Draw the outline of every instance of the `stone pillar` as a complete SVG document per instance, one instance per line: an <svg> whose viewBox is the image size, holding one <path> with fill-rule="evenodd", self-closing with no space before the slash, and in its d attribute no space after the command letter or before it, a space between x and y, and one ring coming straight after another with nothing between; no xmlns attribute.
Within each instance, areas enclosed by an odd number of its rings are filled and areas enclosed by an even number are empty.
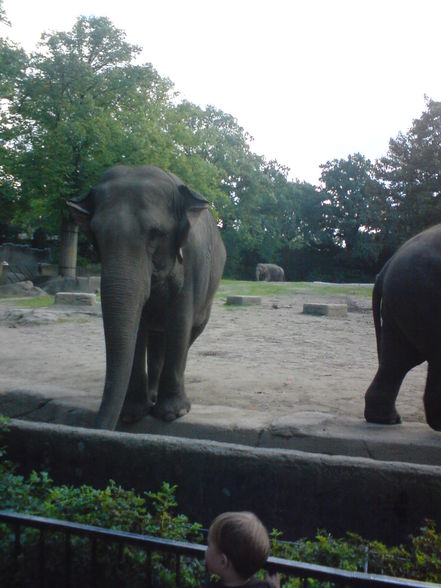
<svg viewBox="0 0 441 588"><path fill-rule="evenodd" d="M59 274L62 276L75 278L76 276L77 253L78 233L78 226L69 219L63 219L62 226L60 246L59 267Z"/></svg>
<svg viewBox="0 0 441 588"><path fill-rule="evenodd" d="M8 262L4 261L0 264L0 285L2 285L7 284L8 278L8 269L9 265Z"/></svg>

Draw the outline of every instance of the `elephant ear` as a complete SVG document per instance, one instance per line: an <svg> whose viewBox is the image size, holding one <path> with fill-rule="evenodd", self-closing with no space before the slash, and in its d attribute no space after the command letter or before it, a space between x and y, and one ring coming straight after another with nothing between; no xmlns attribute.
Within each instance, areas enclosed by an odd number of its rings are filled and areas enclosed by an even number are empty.
<svg viewBox="0 0 441 588"><path fill-rule="evenodd" d="M93 194L93 190L89 190L91 191L77 199L67 200L66 204L74 221L79 227L87 232L90 230L90 221L94 211Z"/></svg>
<svg viewBox="0 0 441 588"><path fill-rule="evenodd" d="M202 211L209 208L209 203L206 199L189 188L185 185L179 185L178 188L181 200L181 212L178 229L176 246L177 254L177 259L181 264L183 260L183 255L182 248L186 243L188 236L193 224L197 221Z"/></svg>

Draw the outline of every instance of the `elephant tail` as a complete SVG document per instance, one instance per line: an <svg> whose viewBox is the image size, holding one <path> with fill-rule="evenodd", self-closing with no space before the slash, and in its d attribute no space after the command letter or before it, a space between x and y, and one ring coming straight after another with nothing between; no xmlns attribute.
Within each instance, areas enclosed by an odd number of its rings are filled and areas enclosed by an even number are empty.
<svg viewBox="0 0 441 588"><path fill-rule="evenodd" d="M372 294L372 308L375 331L376 336L377 350L378 359L380 359L381 351L381 341L382 325L381 312L383 289L384 271L384 267L383 270L377 275L374 286Z"/></svg>

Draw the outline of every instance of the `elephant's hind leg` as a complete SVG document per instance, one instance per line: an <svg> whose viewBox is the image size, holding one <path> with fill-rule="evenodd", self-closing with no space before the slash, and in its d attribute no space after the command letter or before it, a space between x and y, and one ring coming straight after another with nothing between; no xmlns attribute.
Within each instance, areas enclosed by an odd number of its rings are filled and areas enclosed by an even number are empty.
<svg viewBox="0 0 441 588"><path fill-rule="evenodd" d="M441 366L438 359L438 361L429 360L427 377L424 398L424 404L426 419L429 426L436 431L441 431Z"/></svg>
<svg viewBox="0 0 441 588"><path fill-rule="evenodd" d="M209 314L206 319L199 325L193 327L191 333L190 342L189 346L191 346L193 343L199 336L203 331L205 328L207 324L209 319Z"/></svg>
<svg viewBox="0 0 441 588"><path fill-rule="evenodd" d="M380 424L401 424L401 418L396 409L395 403L402 382L407 372L421 361L418 353L396 326L384 321L382 330L381 349L378 370L365 395L365 407L364 416L368 422Z"/></svg>

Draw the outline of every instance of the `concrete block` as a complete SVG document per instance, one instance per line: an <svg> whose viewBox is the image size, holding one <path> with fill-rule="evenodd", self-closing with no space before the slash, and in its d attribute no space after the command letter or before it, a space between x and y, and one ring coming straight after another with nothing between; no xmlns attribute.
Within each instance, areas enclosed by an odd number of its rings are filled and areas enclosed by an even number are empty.
<svg viewBox="0 0 441 588"><path fill-rule="evenodd" d="M54 264L44 263L40 263L38 266L39 275L43 276L44 277L54 277L58 276L58 265Z"/></svg>
<svg viewBox="0 0 441 588"><path fill-rule="evenodd" d="M306 314L321 316L339 317L343 317L347 316L347 304L334 304L312 303L305 303L303 306L303 313Z"/></svg>
<svg viewBox="0 0 441 588"><path fill-rule="evenodd" d="M100 276L89 276L88 279L88 292L93 293L99 293L101 288L101 280Z"/></svg>
<svg viewBox="0 0 441 588"><path fill-rule="evenodd" d="M226 305L235 305L239 306L248 305L261 305L261 297L257 296L240 296L237 295L233 296L227 296Z"/></svg>
<svg viewBox="0 0 441 588"><path fill-rule="evenodd" d="M55 304L60 305L83 306L92 306L96 304L96 294L91 293L75 292L58 292L55 296Z"/></svg>

